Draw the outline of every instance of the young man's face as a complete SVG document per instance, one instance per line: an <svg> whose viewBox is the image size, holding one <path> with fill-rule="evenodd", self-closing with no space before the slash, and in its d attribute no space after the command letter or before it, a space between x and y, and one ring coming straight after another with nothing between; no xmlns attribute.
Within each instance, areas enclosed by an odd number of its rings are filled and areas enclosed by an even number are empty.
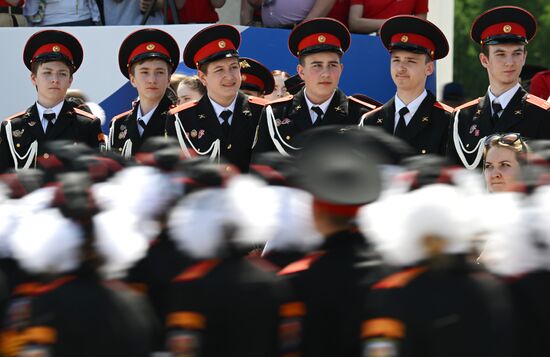
<svg viewBox="0 0 550 357"><path fill-rule="evenodd" d="M486 68L488 73L490 84L492 86L506 87L515 85L518 81L522 68L526 61L527 53L523 44L506 43L504 44L488 45L489 57L483 53L480 53L479 58L482 66Z"/></svg>
<svg viewBox="0 0 550 357"><path fill-rule="evenodd" d="M171 76L168 63L159 59L153 59L151 60L146 60L133 65L133 73L130 73L130 80L132 85L137 89L140 100L147 100L153 102L160 102L170 84L170 76Z"/></svg>
<svg viewBox="0 0 550 357"><path fill-rule="evenodd" d="M340 61L340 57L337 53L331 52L321 52L308 55L302 60L303 64L297 65L297 72L304 81L308 98L317 105L329 99L338 87L340 77L343 70L343 65Z"/></svg>
<svg viewBox="0 0 550 357"><path fill-rule="evenodd" d="M206 86L208 94L215 101L222 105L232 101L235 97L241 85L241 79L240 66L237 58L225 58L208 64L206 68L206 72L198 71L198 76L202 83Z"/></svg>
<svg viewBox="0 0 550 357"><path fill-rule="evenodd" d="M64 100L67 91L71 85L73 78L69 66L65 63L61 61L52 61L39 64L35 73L31 73L31 80L33 84L37 89L38 99L39 103L47 107L52 107Z"/></svg>
<svg viewBox="0 0 550 357"><path fill-rule="evenodd" d="M426 55L403 50L393 50L391 53L391 75L398 91L419 91L424 89L427 77L433 73L434 69L434 65L433 61L427 61Z"/></svg>

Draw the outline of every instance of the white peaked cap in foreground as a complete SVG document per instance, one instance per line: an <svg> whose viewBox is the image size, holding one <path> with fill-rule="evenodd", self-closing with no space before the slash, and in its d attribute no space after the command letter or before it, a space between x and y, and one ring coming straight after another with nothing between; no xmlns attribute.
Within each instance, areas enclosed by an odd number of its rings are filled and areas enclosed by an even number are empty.
<svg viewBox="0 0 550 357"><path fill-rule="evenodd" d="M476 215L469 214L468 199L459 189L453 186L442 184L432 184L404 194L394 195L362 207L359 213L358 220L360 229L374 244L376 248L388 264L399 266L405 266L412 265L428 257L428 253L424 247L423 240L426 236L435 236L447 242L443 252L450 254L466 253L470 248L470 241L475 234L478 227L473 221Z"/></svg>
<svg viewBox="0 0 550 357"><path fill-rule="evenodd" d="M207 189L193 193L183 199L173 211L169 219L169 230L171 238L175 241L178 248L195 258L204 259L218 257L225 247L225 237L228 228L235 231L231 238L231 244L238 246L250 246L265 243L272 235L275 228L277 207L277 200L274 194L266 184L255 178L243 174L230 180L226 188Z"/></svg>

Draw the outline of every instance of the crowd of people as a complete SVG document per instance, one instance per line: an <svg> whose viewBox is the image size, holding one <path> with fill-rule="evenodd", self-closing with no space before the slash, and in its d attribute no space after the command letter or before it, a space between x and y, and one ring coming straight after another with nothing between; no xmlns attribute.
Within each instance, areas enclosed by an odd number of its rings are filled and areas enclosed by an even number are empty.
<svg viewBox="0 0 550 357"><path fill-rule="evenodd" d="M549 218L550 102L524 91L518 80L537 26L534 16L520 7L504 6L482 12L472 25L471 38L480 48L480 62L491 84L484 96L454 108L439 102L425 87L437 61L449 52L448 41L436 25L416 15L395 16L380 24L379 37L390 56L389 67L397 92L386 104L360 94L349 96L337 87L344 69L341 60L350 46L350 32L342 22L326 17L303 20L289 33L289 50L297 59L297 75L270 70L254 59L239 57L240 33L233 25L217 24L203 28L184 45L183 63L198 74L188 77L174 75L181 53L178 42L164 30L142 27L123 40L118 55L120 72L138 92L138 99L110 121L109 133L102 133L101 122L83 98L67 99L67 92L82 62L84 50L74 35L54 28L34 33L24 47L23 57L38 95L32 107L3 121L0 129L0 265L0 310L3 320L0 344L1 356L252 356L539 356L549 353L550 241ZM263 1L262 7L283 3Z"/></svg>

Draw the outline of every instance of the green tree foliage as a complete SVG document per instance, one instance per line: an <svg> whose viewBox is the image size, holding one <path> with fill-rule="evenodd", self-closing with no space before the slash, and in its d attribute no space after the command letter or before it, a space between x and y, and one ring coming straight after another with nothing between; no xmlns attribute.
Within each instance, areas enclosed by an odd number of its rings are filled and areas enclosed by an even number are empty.
<svg viewBox="0 0 550 357"><path fill-rule="evenodd" d="M498 0L455 0L454 60L454 80L463 85L467 96L473 98L483 95L488 85L486 70L480 65L478 57L479 47L470 38L471 25L477 16L488 9L498 6L507 5L519 6L531 12L536 18L538 25L538 30L535 37L528 46L528 52L527 63L544 66L550 68L550 0L510 0L506 1Z"/></svg>

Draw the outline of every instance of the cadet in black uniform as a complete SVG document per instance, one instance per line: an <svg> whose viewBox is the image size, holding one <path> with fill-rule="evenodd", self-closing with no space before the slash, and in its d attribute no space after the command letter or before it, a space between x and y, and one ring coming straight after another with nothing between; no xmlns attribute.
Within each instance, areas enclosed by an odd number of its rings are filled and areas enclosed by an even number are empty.
<svg viewBox="0 0 550 357"><path fill-rule="evenodd" d="M259 97L263 97L272 93L275 86L275 81L270 70L261 63L251 58L240 57L239 63L240 61L242 83L240 90L249 95Z"/></svg>
<svg viewBox="0 0 550 357"><path fill-rule="evenodd" d="M175 71L179 63L179 48L172 36L162 30L154 29L143 29L130 34L123 42L119 50L119 65L121 73L130 80L131 84L137 89L139 100L133 104L133 108L129 111L119 114L112 119L109 134L109 147L127 157L135 154L146 139L155 136L164 136L166 117L169 109L175 104L166 94L170 81L171 74Z"/></svg>
<svg viewBox="0 0 550 357"><path fill-rule="evenodd" d="M510 6L503 6L486 11L475 20L471 30L471 37L474 42L481 45L480 62L487 71L490 85L486 95L457 107L450 128L448 154L452 160L471 169L476 168L481 161L483 150L483 140L486 136L496 133L516 132L529 139L550 139L550 104L543 100L526 92L519 84L519 77L527 56L527 44L535 35L537 26L533 15L521 8Z"/></svg>
<svg viewBox="0 0 550 357"><path fill-rule="evenodd" d="M296 94L271 102L269 107L265 109L260 120L254 152L277 151L283 154L291 153L297 149L293 144L293 140L298 133L311 128L322 125L358 125L361 115L373 109L372 105L362 102L352 97L348 97L337 87L343 68L341 57L349 47L350 41L350 34L346 27L336 20L327 18L319 18L303 22L292 31L289 37L289 48L292 54L299 58L298 73L305 83L305 87Z"/></svg>
<svg viewBox="0 0 550 357"><path fill-rule="evenodd" d="M47 141L60 140L68 140L76 142L81 142L93 148L100 148L104 143L104 136L101 131L100 120L94 116L76 107L65 100L65 95L73 80L73 75L81 65L83 57L83 50L78 40L66 32L54 30L46 30L34 34L26 43L23 55L24 63L31 72L31 80L37 91L37 100L35 104L26 110L4 120L0 128L0 172L10 168L20 169L34 167L36 160L49 160L49 154L45 152L42 144Z"/></svg>
<svg viewBox="0 0 550 357"><path fill-rule="evenodd" d="M189 156L200 155L207 155L214 159L225 158L243 171L248 170L255 131L265 100L240 93L241 77L238 56L238 48L241 40L239 31L233 26L220 24L207 27L192 37L185 48L183 56L185 64L190 68L197 69L199 78L206 85L207 93L200 101L187 102L169 111L173 116L167 119L166 134L177 138L185 154Z"/></svg>
<svg viewBox="0 0 550 357"><path fill-rule="evenodd" d="M316 230L323 235L323 242L318 251L314 252L282 269L279 274L289 279L298 300L305 304L304 328L302 356L360 356L360 336L361 314L369 280L374 281L378 279L378 269L371 250L367 244L365 238L356 228L354 220L361 205L374 201L378 197L381 187L381 178L372 155L366 154L361 148L362 139L368 132L361 130L338 133L334 126L314 129L308 133L306 144L297 159L297 163L300 174L298 181L301 186L312 193L314 197L312 212Z"/></svg>
<svg viewBox="0 0 550 357"><path fill-rule="evenodd" d="M362 125L372 125L382 127L386 132L403 140L413 147L417 154L435 154L444 155L446 151L448 130L452 108L438 102L433 94L425 89L426 78L434 72L434 61L445 57L449 49L447 41L443 33L431 22L412 16L397 16L385 21L380 30L380 39L391 55L391 76L397 88L397 94L381 107L365 115L362 121Z"/></svg>
<svg viewBox="0 0 550 357"><path fill-rule="evenodd" d="M362 212L359 222L364 229L368 230L386 261L401 269L374 284L367 296L366 317L362 327L363 353L364 357L387 356L419 357L498 356L511 356L514 346L511 306L505 287L489 274L471 262L468 256L471 247L469 242L476 233L476 217L465 210L471 204L465 197L465 192L449 185L431 184L411 192L388 198L375 203ZM395 215L397 206L400 214Z"/></svg>

